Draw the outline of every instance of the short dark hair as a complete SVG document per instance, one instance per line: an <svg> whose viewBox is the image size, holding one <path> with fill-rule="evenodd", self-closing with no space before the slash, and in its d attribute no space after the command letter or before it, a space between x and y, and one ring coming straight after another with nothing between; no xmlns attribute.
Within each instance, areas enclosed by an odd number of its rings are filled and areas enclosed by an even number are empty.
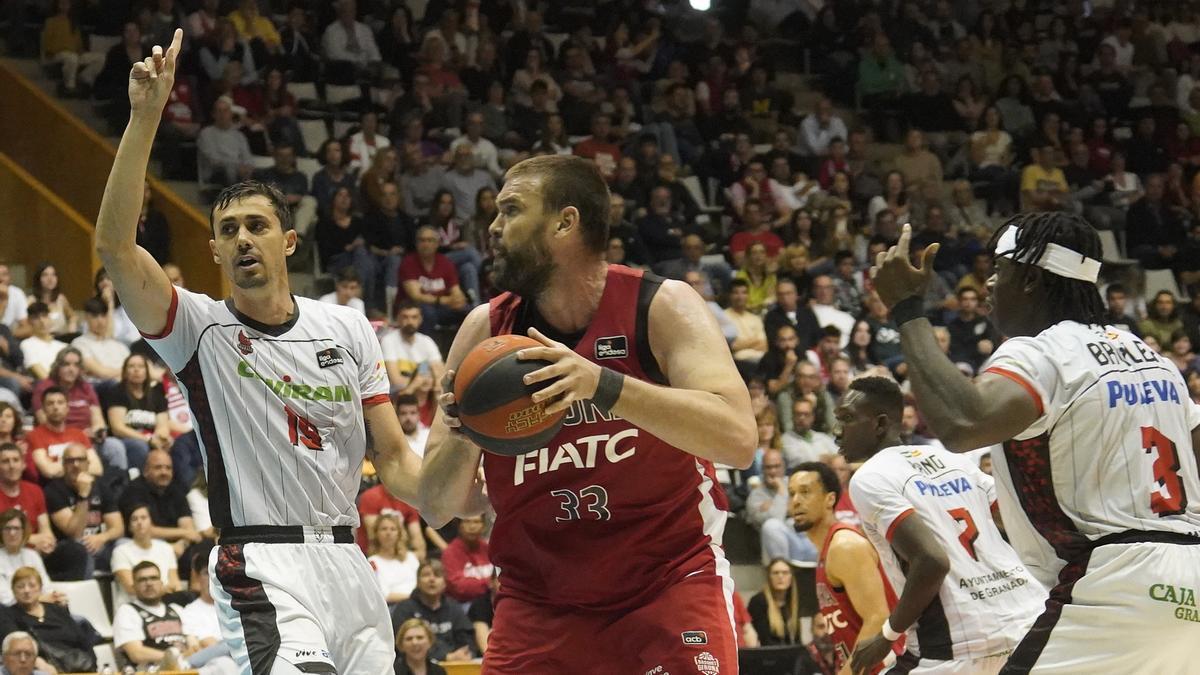
<svg viewBox="0 0 1200 675"><path fill-rule="evenodd" d="M853 260L854 256L852 252L845 250L841 250L836 253L834 257L835 265L840 265L844 260L849 259Z"/></svg>
<svg viewBox="0 0 1200 675"><path fill-rule="evenodd" d="M606 250L609 238L609 207L610 193L607 185L596 164L590 160L570 155L546 155L526 159L509 169L506 179L526 175L535 175L540 178L541 186L540 193L544 213L558 211L573 205L579 212L585 243L589 249L597 254Z"/></svg>
<svg viewBox="0 0 1200 675"><path fill-rule="evenodd" d="M347 283L362 283L357 272L353 267L347 266L337 273L335 281L336 284Z"/></svg>
<svg viewBox="0 0 1200 675"><path fill-rule="evenodd" d="M209 556L207 551L203 554L198 553L192 557L191 570L192 574L208 574L208 564Z"/></svg>
<svg viewBox="0 0 1200 675"><path fill-rule="evenodd" d="M849 389L862 393L868 402L881 411L892 417L897 424L903 415L904 401L899 385L891 379L877 376L855 378L849 385Z"/></svg>
<svg viewBox="0 0 1200 675"><path fill-rule="evenodd" d="M750 284L746 279L736 278L730 282L730 289L739 288L743 288L749 290Z"/></svg>
<svg viewBox="0 0 1200 675"><path fill-rule="evenodd" d="M105 303L98 298L93 297L84 302L82 309L87 315L94 316L99 316L107 314L108 309Z"/></svg>
<svg viewBox="0 0 1200 675"><path fill-rule="evenodd" d="M963 286L956 291L956 297L961 299L964 294L969 292L975 294L978 298L979 292L975 287L971 286Z"/></svg>
<svg viewBox="0 0 1200 675"><path fill-rule="evenodd" d="M27 317L37 317L49 315L49 308L47 304L41 301L36 301L29 304L27 308Z"/></svg>
<svg viewBox="0 0 1200 675"><path fill-rule="evenodd" d="M67 394L65 390L59 386L55 385L46 388L42 393L42 400L44 401L46 397L57 394L62 396L67 397Z"/></svg>
<svg viewBox="0 0 1200 675"><path fill-rule="evenodd" d="M419 402L414 394L400 394L395 397L394 402L394 406L408 405L419 406Z"/></svg>
<svg viewBox="0 0 1200 675"><path fill-rule="evenodd" d="M415 309L419 310L421 306L417 304L417 303L410 299L405 299L398 304L396 312L397 316L398 314L403 311Z"/></svg>
<svg viewBox="0 0 1200 675"><path fill-rule="evenodd" d="M841 492L841 483L835 470L826 463L817 461L800 462L791 472L789 476L793 476L801 472L813 472L818 474L820 481L825 492L835 494L835 504L840 500Z"/></svg>
<svg viewBox="0 0 1200 675"><path fill-rule="evenodd" d="M131 573L134 578L141 570L152 569L161 574L161 570L157 564L149 560L144 560L133 566Z"/></svg>
<svg viewBox="0 0 1200 675"><path fill-rule="evenodd" d="M1117 283L1112 283L1107 287L1106 292L1106 297L1110 297L1117 293L1128 295L1127 291L1123 284Z"/></svg>
<svg viewBox="0 0 1200 675"><path fill-rule="evenodd" d="M285 232L293 228L291 211L284 196L280 190L272 185L253 180L249 180L233 184L223 189L217 196L210 210L210 231L215 238L215 214L218 209L225 209L233 202L256 196L264 196L272 205L281 227Z"/></svg>
<svg viewBox="0 0 1200 675"><path fill-rule="evenodd" d="M832 324L826 326L821 329L822 337L821 339L828 338L836 338L840 339L842 336L842 331L836 326Z"/></svg>
<svg viewBox="0 0 1200 675"><path fill-rule="evenodd" d="M1 444L0 445L0 453L8 451L14 451L24 454L24 453L21 447L11 442L6 442Z"/></svg>

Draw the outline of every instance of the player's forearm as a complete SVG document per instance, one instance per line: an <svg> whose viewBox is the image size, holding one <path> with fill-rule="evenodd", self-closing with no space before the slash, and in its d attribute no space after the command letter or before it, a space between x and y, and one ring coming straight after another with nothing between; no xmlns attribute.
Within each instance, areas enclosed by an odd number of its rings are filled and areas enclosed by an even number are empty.
<svg viewBox="0 0 1200 675"><path fill-rule="evenodd" d="M376 470L381 482L392 495L409 504L417 503L419 475L421 467L420 462L405 443L397 446L376 446L377 454L374 461Z"/></svg>
<svg viewBox="0 0 1200 675"><path fill-rule="evenodd" d="M105 190L96 223L95 236L97 252L107 265L111 265L116 257L128 252L136 246L136 228L141 208L147 167L162 111L135 111L131 116L118 148Z"/></svg>
<svg viewBox="0 0 1200 675"><path fill-rule="evenodd" d="M725 397L706 391L679 389L657 385L627 376L624 381L620 396L612 409L613 413L671 445L701 458L745 469L751 464L757 442L757 430L752 416L742 414Z"/></svg>
<svg viewBox="0 0 1200 675"><path fill-rule="evenodd" d="M970 450L981 446L972 440L973 429L981 418L982 401L971 380L965 377L939 347L928 319L921 318L905 322L900 328L902 349L908 366L908 376L925 421L947 448L958 451Z"/></svg>
<svg viewBox="0 0 1200 675"><path fill-rule="evenodd" d="M477 485L481 450L464 436L450 431L441 420L440 410L428 440L421 468L418 492L418 501L422 515L428 524L435 528L441 527L457 516L479 515L486 507L486 498L481 499L483 486Z"/></svg>

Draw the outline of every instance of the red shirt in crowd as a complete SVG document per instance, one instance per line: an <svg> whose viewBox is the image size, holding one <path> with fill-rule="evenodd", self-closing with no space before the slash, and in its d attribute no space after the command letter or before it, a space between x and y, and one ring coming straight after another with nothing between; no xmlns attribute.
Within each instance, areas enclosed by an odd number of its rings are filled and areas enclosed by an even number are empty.
<svg viewBox="0 0 1200 675"><path fill-rule="evenodd" d="M736 637L738 648L745 648L745 626L751 624L753 620L740 594L735 591L732 595L732 599L734 608L734 620L736 631Z"/></svg>
<svg viewBox="0 0 1200 675"><path fill-rule="evenodd" d="M41 477L33 460L33 452L38 449L45 449L50 460L54 462L61 462L61 458L66 448L73 443L77 443L89 448L93 447L91 439L80 429L67 426L60 432L56 431L45 425L38 425L26 437L28 448L26 452L26 469L22 477L26 480L38 483L42 482Z"/></svg>
<svg viewBox="0 0 1200 675"><path fill-rule="evenodd" d="M461 602L467 602L488 595L488 585L493 573L493 567L488 554L489 547L486 539L481 538L474 549L469 548L461 538L454 538L442 554L442 562L445 569L448 595Z"/></svg>
<svg viewBox="0 0 1200 675"><path fill-rule="evenodd" d="M594 137L589 137L576 145L573 153L578 156L593 160L599 170L606 181L611 181L615 176L617 167L622 157L621 149L615 144L595 139Z"/></svg>
<svg viewBox="0 0 1200 675"><path fill-rule="evenodd" d="M368 552L368 538L365 526L365 515L392 515L398 517L405 526L420 520L419 512L413 507L391 495L381 483L368 489L360 495L358 506L360 521L364 526L359 526L357 534L357 542L364 552Z"/></svg>
<svg viewBox="0 0 1200 675"><path fill-rule="evenodd" d="M0 512L15 508L25 513L31 523L31 533L38 534L38 520L41 515L47 514L47 509L43 491L37 484L22 479L19 483L19 493L15 496L10 496L0 489Z"/></svg>
<svg viewBox="0 0 1200 675"><path fill-rule="evenodd" d="M189 124L196 121L194 110L195 106L194 95L189 83L182 79L175 83L162 114L162 121L183 124Z"/></svg>
<svg viewBox="0 0 1200 675"><path fill-rule="evenodd" d="M404 288L405 281L418 281L422 293L435 296L442 296L449 295L452 289L459 284L459 279L455 264L442 254L436 254L430 267L426 268L415 251L405 256L401 263L398 273L398 279L400 290L397 301L408 298Z"/></svg>
<svg viewBox="0 0 1200 675"><path fill-rule="evenodd" d="M99 398L91 384L81 378L66 392L68 400L68 412L66 420L66 426L86 430L91 428L92 418L91 407L100 405ZM41 410L43 394L49 388L58 384L54 381L46 378L35 385L32 395L32 404L35 412Z"/></svg>
<svg viewBox="0 0 1200 675"><path fill-rule="evenodd" d="M767 257L772 258L777 257L784 246L783 240L770 230L760 233L755 233L744 231L735 233L730 239L730 250L735 253L745 252L753 243L762 243L766 248Z"/></svg>

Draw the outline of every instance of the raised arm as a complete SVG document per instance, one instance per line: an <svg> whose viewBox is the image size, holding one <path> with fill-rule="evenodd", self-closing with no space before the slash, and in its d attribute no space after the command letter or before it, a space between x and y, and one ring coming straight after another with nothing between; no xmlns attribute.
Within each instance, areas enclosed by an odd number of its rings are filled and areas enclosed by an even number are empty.
<svg viewBox="0 0 1200 675"><path fill-rule="evenodd" d="M428 438L422 463L419 496L420 509L425 520L435 528L440 527L456 516L477 515L487 507L487 499L483 492L483 483L478 474L482 450L455 428L460 425L454 414L456 403L452 392L454 372L471 349L490 336L489 305L480 305L468 315L456 336L446 361L447 370L442 394L439 398L440 408L436 415Z"/></svg>
<svg viewBox="0 0 1200 675"><path fill-rule="evenodd" d="M131 106L130 120L122 137L104 193L97 221L95 236L97 253L107 270L132 322L143 332L157 335L166 327L173 294L171 284L151 255L136 244L136 228L141 210L147 165L163 108L173 87L176 62L183 38L182 29L176 29L171 46L164 52L161 46L154 46L151 57L134 64L130 72L129 95Z"/></svg>

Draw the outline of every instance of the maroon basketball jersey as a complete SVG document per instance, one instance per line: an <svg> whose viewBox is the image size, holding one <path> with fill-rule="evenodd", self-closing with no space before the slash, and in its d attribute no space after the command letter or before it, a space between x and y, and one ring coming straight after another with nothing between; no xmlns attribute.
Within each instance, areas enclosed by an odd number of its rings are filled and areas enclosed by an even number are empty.
<svg viewBox="0 0 1200 675"><path fill-rule="evenodd" d="M500 594L538 603L598 610L624 610L644 605L669 586L691 575L728 575L728 564L720 547L727 505L711 463L675 448L625 420L605 413L585 401L573 404L559 433L543 448L515 457L483 453L488 493L497 515L491 542L492 561L501 569ZM647 331L649 305L663 280L622 266L610 265L599 307L584 334L562 339L585 358L630 377L666 384L649 347ZM547 332L533 305L508 292L491 301L491 335L525 333L531 325Z"/></svg>
<svg viewBox="0 0 1200 675"><path fill-rule="evenodd" d="M815 572L817 595L821 615L825 620L828 634L832 637L839 671L849 661L863 624L862 619L853 606L849 597L844 588L838 588L829 583L825 571L825 563L830 543L836 533L843 530L848 530L865 539L865 535L858 527L838 522L831 527L822 546ZM884 588L889 611L896 605L897 597L881 567L877 563L877 568ZM893 650L898 656L904 653L904 635L893 644ZM880 673L884 668L880 665L873 669L871 673Z"/></svg>

